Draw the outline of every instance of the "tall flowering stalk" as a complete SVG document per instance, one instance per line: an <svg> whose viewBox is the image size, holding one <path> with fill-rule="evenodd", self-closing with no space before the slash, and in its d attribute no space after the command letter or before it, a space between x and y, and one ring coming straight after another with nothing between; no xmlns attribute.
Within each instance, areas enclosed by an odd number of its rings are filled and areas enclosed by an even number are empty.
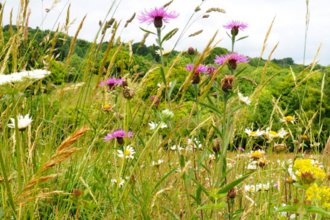
<svg viewBox="0 0 330 220"><path fill-rule="evenodd" d="M174 11L168 12L168 9L163 8L165 7L161 7L159 8L151 9L150 11L144 10L138 18L139 19L141 23L154 24L154 25L157 30L157 37L156 41L159 47L159 51L163 51L163 47L162 45L164 41L169 35L175 31L175 29L171 31L162 39L162 32L163 22L168 23L170 19L174 19L178 17L179 14ZM170 107L170 99L168 90L167 85L165 73L164 55L165 54L161 52L159 53L161 60L161 64L162 66L161 71L163 82L165 86L165 96L168 102L169 109ZM154 34L156 34L155 33L147 31L148 32Z"/></svg>

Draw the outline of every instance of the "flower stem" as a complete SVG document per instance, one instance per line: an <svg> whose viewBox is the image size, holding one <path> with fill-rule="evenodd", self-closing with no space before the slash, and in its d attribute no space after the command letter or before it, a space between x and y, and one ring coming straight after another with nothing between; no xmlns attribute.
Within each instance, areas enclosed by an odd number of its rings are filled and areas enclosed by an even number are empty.
<svg viewBox="0 0 330 220"><path fill-rule="evenodd" d="M166 98L168 102L168 106L170 110L171 108L169 93L167 85L165 73L165 69L163 53L162 43L161 34L161 28L157 28L157 34L158 38L157 42L159 46L161 62L162 67L161 69L161 73L163 81L165 88L165 100Z"/></svg>
<svg viewBox="0 0 330 220"><path fill-rule="evenodd" d="M15 206L14 203L11 190L11 185L9 183L7 172L5 167L4 162L2 155L2 151L0 149L0 161L1 171L2 171L5 183L5 184L7 191L9 203L13 211L15 219L17 219L16 214ZM5 202L4 200L3 202Z"/></svg>
<svg viewBox="0 0 330 220"><path fill-rule="evenodd" d="M21 157L20 141L19 137L18 122L18 117L15 109L14 111L14 120L15 130L16 148L16 155L17 163L18 181L18 189L19 195L22 191L22 174ZM13 99L14 101L15 97L13 94Z"/></svg>

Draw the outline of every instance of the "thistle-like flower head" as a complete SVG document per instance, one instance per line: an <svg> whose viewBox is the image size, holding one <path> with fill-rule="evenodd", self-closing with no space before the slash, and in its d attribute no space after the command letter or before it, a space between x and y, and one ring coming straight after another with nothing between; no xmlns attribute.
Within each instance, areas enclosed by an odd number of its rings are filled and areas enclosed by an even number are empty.
<svg viewBox="0 0 330 220"><path fill-rule="evenodd" d="M249 61L249 57L247 56L240 55L236 53L234 53L234 54L230 52L229 54L219 56L217 55L214 61L217 64L221 65L227 61L228 59L228 62L231 68L235 70L237 68L237 64L242 63L248 63Z"/></svg>
<svg viewBox="0 0 330 220"><path fill-rule="evenodd" d="M163 7L159 7L161 8L156 8L149 10L151 11L144 10L146 11L142 12L140 16L138 16L139 21L142 23L146 22L148 24L154 23L155 27L157 28L161 28L162 26L162 22L168 23L170 19L174 19L178 17L180 15L174 11L169 11Z"/></svg>

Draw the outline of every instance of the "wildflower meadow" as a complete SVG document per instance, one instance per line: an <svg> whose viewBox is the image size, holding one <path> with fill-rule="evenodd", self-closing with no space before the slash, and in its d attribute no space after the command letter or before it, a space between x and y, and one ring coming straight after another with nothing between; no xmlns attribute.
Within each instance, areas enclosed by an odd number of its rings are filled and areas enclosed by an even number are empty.
<svg viewBox="0 0 330 220"><path fill-rule="evenodd" d="M253 58L239 51L248 38L255 38L249 30L250 24L243 20L227 20L225 7L204 8L205 0L200 0L188 19L182 17L186 9L172 7L173 0L162 5L156 0L150 7L127 13L127 20L117 20L116 8L121 1L113 0L106 16L97 25L98 29L93 42L80 39L79 35L89 16L76 19L70 16L75 7L68 3L63 9L58 7L60 0L53 1L50 7L42 9L45 17L54 11L67 17L63 22L56 22L53 30L29 27L31 12L29 0L21 0L17 6L18 16L14 16L5 2L0 4L0 189L0 219L192 219L211 220L278 219L317 220L330 219L330 176L329 169L330 139L330 101L329 80L330 67L320 65L317 57L322 47L315 51L315 59L309 64L295 64L290 57L278 61L271 57L279 44L267 45L275 20L269 22L259 57ZM194 30L194 24L206 22L211 19L217 19L219 26L204 44L204 50L197 49L194 42L205 30ZM128 31L133 26L139 26L139 31L129 34L140 36L140 43L121 38L122 30ZM307 0L305 26L305 46L301 55L305 58L310 14ZM187 20L185 25L170 30L167 26L181 20ZM74 23L79 24L74 36L69 36L69 30ZM178 50L182 41L191 43L190 47ZM10 12L10 23L4 23L4 12ZM223 41L231 42L230 48L220 47ZM146 38L153 40L153 45L146 45ZM272 47L270 54L264 54L267 47Z"/></svg>

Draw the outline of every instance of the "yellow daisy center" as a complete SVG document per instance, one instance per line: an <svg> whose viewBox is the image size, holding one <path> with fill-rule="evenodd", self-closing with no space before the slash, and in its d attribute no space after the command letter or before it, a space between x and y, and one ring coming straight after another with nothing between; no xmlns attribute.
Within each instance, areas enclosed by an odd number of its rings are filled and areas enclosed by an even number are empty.
<svg viewBox="0 0 330 220"><path fill-rule="evenodd" d="M251 157L252 155L252 158L258 158L262 157L262 154L258 151L253 153L252 153Z"/></svg>
<svg viewBox="0 0 330 220"><path fill-rule="evenodd" d="M124 156L130 156L131 154L132 153L128 150L125 150L124 154L126 155Z"/></svg>
<svg viewBox="0 0 330 220"><path fill-rule="evenodd" d="M307 140L308 140L308 136L306 135L304 135L303 134L302 139Z"/></svg>
<svg viewBox="0 0 330 220"><path fill-rule="evenodd" d="M252 192L255 190L253 188L249 188L249 191Z"/></svg>
<svg viewBox="0 0 330 220"><path fill-rule="evenodd" d="M269 132L270 135L274 135L274 136L278 135L276 132L272 131Z"/></svg>
<svg viewBox="0 0 330 220"><path fill-rule="evenodd" d="M253 130L250 134L251 136L256 134L255 130L254 132Z"/></svg>
<svg viewBox="0 0 330 220"><path fill-rule="evenodd" d="M288 122L294 121L294 118L292 116L288 116L283 119L286 121L290 121Z"/></svg>
<svg viewBox="0 0 330 220"><path fill-rule="evenodd" d="M111 108L111 106L107 104L108 105L104 105L103 108L105 110L110 110Z"/></svg>

